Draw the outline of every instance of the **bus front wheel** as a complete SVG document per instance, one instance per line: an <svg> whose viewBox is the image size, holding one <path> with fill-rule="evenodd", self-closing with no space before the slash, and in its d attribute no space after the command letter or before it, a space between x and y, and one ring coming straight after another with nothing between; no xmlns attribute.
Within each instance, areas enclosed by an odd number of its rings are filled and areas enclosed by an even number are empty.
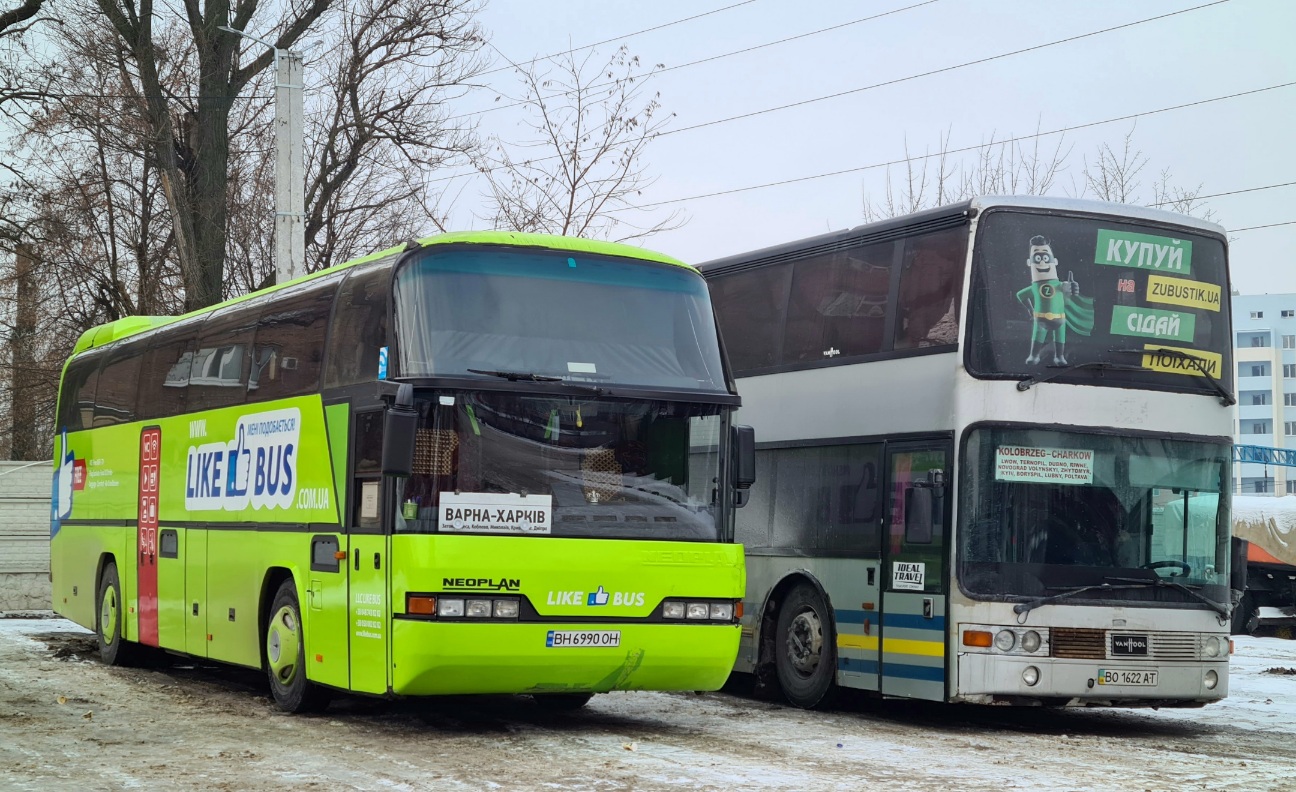
<svg viewBox="0 0 1296 792"><path fill-rule="evenodd" d="M265 636L266 669L273 697L277 705L284 711L295 713L318 711L327 706L328 698L324 690L306 679L304 633L301 622L300 609L294 581L289 579L281 584L273 601Z"/></svg>
<svg viewBox="0 0 1296 792"><path fill-rule="evenodd" d="M801 708L811 708L823 702L831 689L835 678L835 640L826 604L820 594L809 585L801 584L792 589L780 608L777 621L775 648L775 666L781 689L790 703Z"/></svg>

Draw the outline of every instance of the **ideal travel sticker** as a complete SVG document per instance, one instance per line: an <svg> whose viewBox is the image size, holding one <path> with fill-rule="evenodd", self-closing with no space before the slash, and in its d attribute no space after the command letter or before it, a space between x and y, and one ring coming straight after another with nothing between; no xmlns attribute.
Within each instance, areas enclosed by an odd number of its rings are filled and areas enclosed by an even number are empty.
<svg viewBox="0 0 1296 792"><path fill-rule="evenodd" d="M919 562L906 562L894 561L893 568L892 588L896 590L907 590L922 591L925 587L925 563Z"/></svg>
<svg viewBox="0 0 1296 792"><path fill-rule="evenodd" d="M995 479L999 481L1010 481L1065 484L1070 485L1091 484L1093 480L1094 454L1093 449L1064 449L1008 445L996 448Z"/></svg>

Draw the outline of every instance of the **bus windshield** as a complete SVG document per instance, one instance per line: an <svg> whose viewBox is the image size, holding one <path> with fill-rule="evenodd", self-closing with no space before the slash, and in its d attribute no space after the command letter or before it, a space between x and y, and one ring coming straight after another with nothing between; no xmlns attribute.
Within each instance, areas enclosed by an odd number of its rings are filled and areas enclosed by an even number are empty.
<svg viewBox="0 0 1296 792"><path fill-rule="evenodd" d="M719 519L720 427L722 407L659 401L633 401L581 396L550 396L488 391L436 391L434 398L419 399L420 427L417 431L414 474L406 481L396 531L701 541L717 541L722 535Z"/></svg>
<svg viewBox="0 0 1296 792"><path fill-rule="evenodd" d="M1225 444L1030 429L980 428L969 431L963 468L959 549L960 586L970 595L984 598L1050 596L1080 587L1110 585L1111 590L1087 592L1067 601L1106 600L1183 603L1192 599L1181 588L1158 583L1179 583L1219 603L1228 603L1229 521L1227 497L1221 498L1223 483L1229 480L1230 449Z"/></svg>
<svg viewBox="0 0 1296 792"><path fill-rule="evenodd" d="M992 210L983 217L975 243L973 283L969 309L968 369L974 376L996 378L1048 377L1053 381L1214 393L1220 392L1202 373L1228 388L1231 382L1228 291L1224 242L1204 235L1102 218Z"/></svg>
<svg viewBox="0 0 1296 792"><path fill-rule="evenodd" d="M567 251L482 245L436 245L400 267L395 279L395 317L400 373L403 377L479 377L488 371L669 390L728 392L706 282L693 270L680 266Z"/></svg>

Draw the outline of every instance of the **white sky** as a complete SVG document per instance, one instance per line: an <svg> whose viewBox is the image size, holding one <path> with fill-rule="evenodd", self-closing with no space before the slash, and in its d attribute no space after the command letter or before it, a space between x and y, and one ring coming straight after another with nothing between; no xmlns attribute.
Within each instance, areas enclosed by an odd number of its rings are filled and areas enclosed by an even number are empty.
<svg viewBox="0 0 1296 792"><path fill-rule="evenodd" d="M663 201L885 162L903 157L906 137L912 154L935 148L942 132L952 127L951 147L977 144L994 133L1001 138L1088 123L1296 81L1296 1L1232 0L1173 17L903 83L659 138L649 147L645 161L657 179L643 201ZM652 80L675 129L883 82L1201 5L1210 0L940 0L929 5L792 42L661 74ZM1296 181L1296 85L1248 96L1141 118L1134 142L1150 160L1142 175L1142 201L1151 201L1151 182L1167 167L1177 184L1218 193ZM682 228L651 237L646 245L694 263L860 224L865 190L880 198L886 172L877 169L681 203L690 221ZM733 5L741 0L658 0L636 3L601 0L490 0L482 18L492 44L514 61L548 55ZM624 40L643 62L674 66L912 5L922 0L755 0L735 8ZM1233 284L1243 293L1296 292L1295 224L1237 233L1232 248ZM1217 221L1230 229L1296 220L1296 185L1210 199ZM1132 121L1066 133L1074 149L1062 187L1079 186L1083 158L1104 141L1119 146ZM518 138L517 111L505 110L482 115L482 130ZM466 186L451 218L457 227L484 227L473 215L478 187ZM505 70L486 79L516 94L515 77ZM621 42L598 47L607 56Z"/></svg>

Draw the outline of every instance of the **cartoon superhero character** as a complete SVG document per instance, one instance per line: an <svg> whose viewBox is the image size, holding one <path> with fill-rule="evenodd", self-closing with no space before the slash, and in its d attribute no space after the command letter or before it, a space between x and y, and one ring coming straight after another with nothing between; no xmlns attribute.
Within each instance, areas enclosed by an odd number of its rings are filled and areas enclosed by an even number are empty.
<svg viewBox="0 0 1296 792"><path fill-rule="evenodd" d="M1027 310L1033 320L1030 352L1025 362L1029 365L1040 364L1040 354L1046 344L1051 345L1053 365L1067 365L1065 354L1066 334L1068 329L1083 336L1089 336L1092 331L1094 318L1092 299L1080 296L1077 282L1069 271L1067 282L1060 281L1057 272L1057 261L1048 239L1038 235L1031 238L1027 262L1033 283L1017 292L1016 297Z"/></svg>

